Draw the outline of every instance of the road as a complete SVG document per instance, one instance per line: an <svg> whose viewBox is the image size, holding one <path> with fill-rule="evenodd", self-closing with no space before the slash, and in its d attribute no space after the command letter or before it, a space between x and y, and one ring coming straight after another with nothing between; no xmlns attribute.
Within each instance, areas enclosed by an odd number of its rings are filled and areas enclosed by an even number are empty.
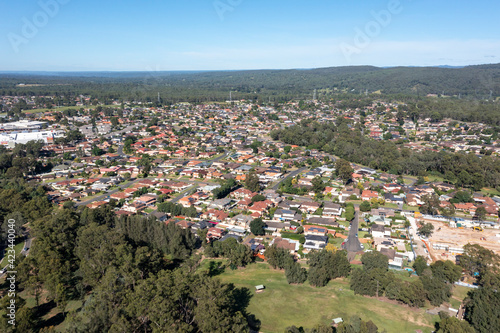
<svg viewBox="0 0 500 333"><path fill-rule="evenodd" d="M276 190L278 189L280 184L288 178L293 177L294 177L298 174L304 171L309 168L304 167L302 168L301 168L289 173L287 176L282 179L276 184L272 187L271 188L272 190Z"/></svg>
<svg viewBox="0 0 500 333"><path fill-rule="evenodd" d="M104 194L96 197L90 200L88 200L76 203L76 206L80 206L89 204L96 201L101 201L108 198L110 195L120 191L134 184L139 181L145 179L143 178L138 178L134 180L133 181L118 185L118 188L112 190L107 192Z"/></svg>
<svg viewBox="0 0 500 333"><path fill-rule="evenodd" d="M418 229L415 218L411 216L407 216L408 221L409 219L410 225L409 232L414 248L415 253L418 257L420 255L426 257L427 257L432 260L431 256L427 253L425 249L425 245L417 234L417 229Z"/></svg>
<svg viewBox="0 0 500 333"><path fill-rule="evenodd" d="M109 138L117 134L125 133L129 133L133 130L132 129L136 127L138 125L132 125L118 131L111 132L105 135L102 137Z"/></svg>
<svg viewBox="0 0 500 333"><path fill-rule="evenodd" d="M348 236L342 248L350 252L354 253L362 251L363 249L357 235L358 234L359 222L359 213L358 209L355 213L355 217L351 225Z"/></svg>
<svg viewBox="0 0 500 333"><path fill-rule="evenodd" d="M32 246L32 238L29 238L29 235L26 235L27 239L25 239L25 241L23 249L20 253L26 256L28 256L30 250ZM27 249L26 252L24 249Z"/></svg>
<svg viewBox="0 0 500 333"><path fill-rule="evenodd" d="M179 193L180 194L169 202L176 203L185 196L192 191L192 190L197 188L199 186L197 185L193 185Z"/></svg>

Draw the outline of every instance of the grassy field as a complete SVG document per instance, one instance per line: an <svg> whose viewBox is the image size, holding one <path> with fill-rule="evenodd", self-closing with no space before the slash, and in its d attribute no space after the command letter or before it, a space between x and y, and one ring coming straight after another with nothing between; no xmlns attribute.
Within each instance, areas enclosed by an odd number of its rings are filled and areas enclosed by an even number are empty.
<svg viewBox="0 0 500 333"><path fill-rule="evenodd" d="M480 191L486 195L493 195L500 196L500 192L495 189L489 188L484 188Z"/></svg>
<svg viewBox="0 0 500 333"><path fill-rule="evenodd" d="M413 309L388 302L356 295L349 288L348 282L343 279L332 280L325 288L317 288L310 286L307 282L303 285L289 285L282 271L272 270L266 263L255 263L244 269L227 270L218 276L222 281L234 283L238 287L247 287L254 295L250 301L247 311L255 315L261 322L260 332L282 332L287 327L293 325L310 328L317 324L328 324L336 317L347 317L357 314L364 320L372 320L381 330L386 329L388 333L393 332L413 332L418 329L427 332L433 331L433 324L437 317L426 314L423 309ZM265 284L265 291L259 294L255 293L255 285Z"/></svg>
<svg viewBox="0 0 500 333"><path fill-rule="evenodd" d="M458 309L458 308L462 302L466 297L468 292L472 290L472 289L466 287L460 286L456 286L456 284L453 288L452 295L450 302L453 308Z"/></svg>

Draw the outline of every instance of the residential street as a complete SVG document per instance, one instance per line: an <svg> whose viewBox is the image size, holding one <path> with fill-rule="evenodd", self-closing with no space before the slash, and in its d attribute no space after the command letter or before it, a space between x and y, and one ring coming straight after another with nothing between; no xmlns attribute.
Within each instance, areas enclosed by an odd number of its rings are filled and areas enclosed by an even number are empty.
<svg viewBox="0 0 500 333"><path fill-rule="evenodd" d="M349 252L355 253L363 250L363 249L357 235L358 235L359 221L359 212L360 211L356 210L354 220L352 221L348 236L342 248L348 251Z"/></svg>
<svg viewBox="0 0 500 333"><path fill-rule="evenodd" d="M282 179L276 184L272 187L271 188L272 190L276 190L278 189L280 184L288 178L293 177L294 177L300 173L308 169L309 168L303 167L291 172L285 177Z"/></svg>

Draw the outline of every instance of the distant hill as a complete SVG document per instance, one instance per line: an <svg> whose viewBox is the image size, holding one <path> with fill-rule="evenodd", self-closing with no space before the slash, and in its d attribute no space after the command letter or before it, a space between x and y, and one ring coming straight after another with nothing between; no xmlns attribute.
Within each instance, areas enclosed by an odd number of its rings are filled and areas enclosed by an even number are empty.
<svg viewBox="0 0 500 333"><path fill-rule="evenodd" d="M436 67L401 67L383 68L371 66L356 66L309 69L218 71L113 72L0 72L0 94L13 93L76 93L91 94L95 96L119 96L123 98L154 98L159 91L166 98L192 100L216 100L227 99L230 90L236 99L243 98L270 98L277 100L296 98L310 98L314 89L318 89L318 95L346 92L358 94L369 93L417 95L440 94L482 99L500 96L500 64L465 66L460 68L444 66ZM37 84L42 86L18 87L19 83Z"/></svg>

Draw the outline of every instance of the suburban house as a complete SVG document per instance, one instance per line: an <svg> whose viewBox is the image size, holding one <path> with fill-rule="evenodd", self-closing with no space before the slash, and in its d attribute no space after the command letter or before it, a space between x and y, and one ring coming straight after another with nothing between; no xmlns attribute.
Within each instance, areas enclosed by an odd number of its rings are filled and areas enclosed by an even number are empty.
<svg viewBox="0 0 500 333"><path fill-rule="evenodd" d="M278 237L277 237L270 242L270 246L274 245L279 248L283 248L287 250L291 253L293 254L297 253L300 247L300 243L298 240L294 240Z"/></svg>
<svg viewBox="0 0 500 333"><path fill-rule="evenodd" d="M375 224L371 226L370 230L371 234L374 238L379 237L390 237L391 235L391 229L379 224Z"/></svg>
<svg viewBox="0 0 500 333"><path fill-rule="evenodd" d="M274 214L274 219L281 220L289 221L293 220L297 220L297 217L295 216L299 216L299 222L302 217L301 215L296 213L295 211L283 209L277 209Z"/></svg>
<svg viewBox="0 0 500 333"><path fill-rule="evenodd" d="M311 225L306 225L302 228L304 228L304 233L306 236L309 235L313 235L324 236L327 234L328 230L327 228Z"/></svg>
<svg viewBox="0 0 500 333"><path fill-rule="evenodd" d="M313 216L308 219L307 222L312 224L326 226L335 227L339 227L339 225L334 218L326 218Z"/></svg>
<svg viewBox="0 0 500 333"><path fill-rule="evenodd" d="M303 244L304 249L313 250L320 250L324 248L328 242L328 237L326 236L312 235L306 235L305 237L305 241L304 246Z"/></svg>
<svg viewBox="0 0 500 333"><path fill-rule="evenodd" d="M320 204L316 202L312 201L308 201L301 204L300 208L303 210L307 211L309 213L313 213L320 208Z"/></svg>
<svg viewBox="0 0 500 333"><path fill-rule="evenodd" d="M220 228L214 227L210 227L212 228L209 228L206 236L207 242L211 242L211 241L220 239L224 236L225 232L225 230Z"/></svg>
<svg viewBox="0 0 500 333"><path fill-rule="evenodd" d="M342 212L342 208L340 204L338 204L330 202L325 202L324 204L322 216L341 216Z"/></svg>

